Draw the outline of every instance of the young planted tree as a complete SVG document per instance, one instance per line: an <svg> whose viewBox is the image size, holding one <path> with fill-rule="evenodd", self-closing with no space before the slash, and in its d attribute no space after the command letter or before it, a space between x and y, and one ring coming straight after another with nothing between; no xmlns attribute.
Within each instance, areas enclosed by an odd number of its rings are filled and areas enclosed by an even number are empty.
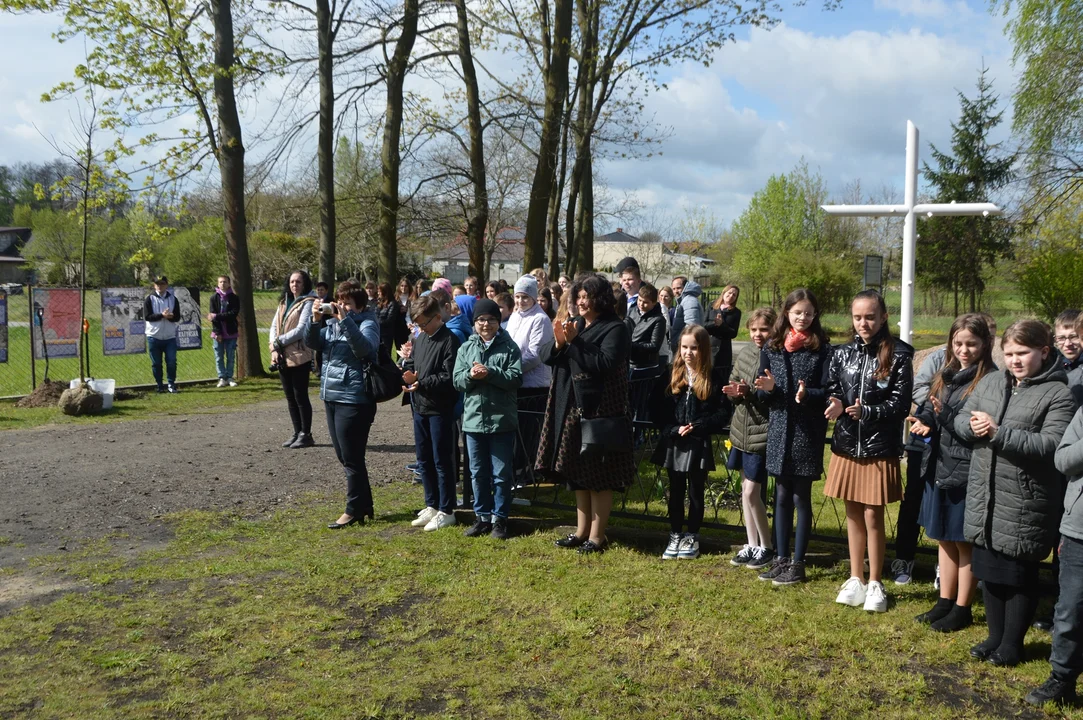
<svg viewBox="0 0 1083 720"><path fill-rule="evenodd" d="M980 71L976 98L970 99L960 93L961 114L959 120L952 124L952 155L942 152L933 146L931 151L938 168L934 170L926 162L924 172L936 202L989 202L991 196L1014 179L1015 154L1001 153L999 145L991 142L989 136L1002 119L1002 112L996 112L997 100L986 77L987 69ZM985 287L985 274L999 259L1011 257L1013 228L1009 220L996 217L936 217L925 222L919 241L918 270L933 283L954 293L955 315L960 312L960 298L966 298L970 313L978 310L978 300Z"/></svg>
<svg viewBox="0 0 1083 720"><path fill-rule="evenodd" d="M235 43L248 32L246 25L235 31L233 0L215 0L191 5L183 0L0 0L0 11L56 13L64 19L56 37L62 42L81 36L91 41L86 61L75 68L75 81L63 82L46 95L46 100L72 93L80 86L101 88L110 94L99 105L100 126L108 130L130 130L140 135L136 144L125 144L120 131L111 151L115 160L132 156L137 147L162 147L160 159L143 165L148 184L178 181L201 170L209 159L219 165L228 263L235 290L241 298L238 376L263 373L253 302L245 216L245 152L236 100L237 87L256 84L273 64L272 58ZM152 129L180 125L178 132L162 135Z"/></svg>

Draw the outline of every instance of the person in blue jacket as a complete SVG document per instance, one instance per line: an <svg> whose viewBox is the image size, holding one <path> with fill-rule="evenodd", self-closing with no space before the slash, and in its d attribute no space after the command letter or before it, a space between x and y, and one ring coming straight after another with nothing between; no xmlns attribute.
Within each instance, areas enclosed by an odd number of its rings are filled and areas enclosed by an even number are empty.
<svg viewBox="0 0 1083 720"><path fill-rule="evenodd" d="M344 282L338 288L335 302L323 314L332 317L321 329L318 316L314 322L310 315L305 324L305 342L308 348L322 352L323 362L320 378L320 398L324 403L329 434L338 459L345 470L347 482L347 496L345 510L338 520L327 526L333 530L364 522L364 517L374 518L373 498L367 470L365 454L370 430L376 414L376 403L366 390L365 373L367 364L376 361L380 342L380 332L375 313L367 308L368 296L366 290L351 282Z"/></svg>

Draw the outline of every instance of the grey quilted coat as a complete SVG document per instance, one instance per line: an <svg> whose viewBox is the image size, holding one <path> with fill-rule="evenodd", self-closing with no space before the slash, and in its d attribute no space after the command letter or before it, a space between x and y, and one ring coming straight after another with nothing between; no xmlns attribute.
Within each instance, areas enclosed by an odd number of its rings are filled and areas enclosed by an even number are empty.
<svg viewBox="0 0 1083 720"><path fill-rule="evenodd" d="M1080 497L1083 496L1083 409L1080 409L1075 415L1056 451L1055 458L1055 467L1067 476L1069 480L1064 500L1064 513L1060 526L1061 534L1083 541L1083 505L1079 504Z"/></svg>
<svg viewBox="0 0 1083 720"><path fill-rule="evenodd" d="M734 449L756 454L765 454L767 446L768 428L768 410L766 404L758 398L754 390L748 396L733 399L735 410L732 418L729 436ZM752 388L760 362L760 349L750 342L738 355L730 377L731 382L744 382Z"/></svg>
<svg viewBox="0 0 1083 720"><path fill-rule="evenodd" d="M1025 561L1040 561L1048 555L1057 539L1063 499L1060 477L1054 464L1055 452L1076 410L1076 403L1066 385L1066 374L1055 354L1051 354L1037 375L1016 383L1009 371L991 373L982 379L954 421L956 436L973 445L964 523L964 537L974 544ZM973 411L985 411L999 426L992 438L978 438L970 428L969 421Z"/></svg>

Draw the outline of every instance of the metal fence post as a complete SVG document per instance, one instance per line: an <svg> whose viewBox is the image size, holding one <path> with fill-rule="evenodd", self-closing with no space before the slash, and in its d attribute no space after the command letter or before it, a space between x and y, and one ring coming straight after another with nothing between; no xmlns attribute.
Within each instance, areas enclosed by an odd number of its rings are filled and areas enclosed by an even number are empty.
<svg viewBox="0 0 1083 720"><path fill-rule="evenodd" d="M27 285L28 312L30 337L29 347L32 376L32 381L31 392L36 391L36 362L34 352L34 325L33 286Z"/></svg>

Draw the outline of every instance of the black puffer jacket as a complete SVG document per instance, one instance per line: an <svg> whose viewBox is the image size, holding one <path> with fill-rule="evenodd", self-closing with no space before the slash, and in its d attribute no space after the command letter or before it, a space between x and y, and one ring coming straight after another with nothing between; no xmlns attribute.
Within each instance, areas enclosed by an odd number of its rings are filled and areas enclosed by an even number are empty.
<svg viewBox="0 0 1083 720"><path fill-rule="evenodd" d="M380 331L380 357L386 362L390 360L392 346L402 347L409 338L409 334L405 318L400 306L397 302L392 301L381 307L373 303Z"/></svg>
<svg viewBox="0 0 1083 720"><path fill-rule="evenodd" d="M935 473L933 480L935 486L943 490L962 488L967 485L973 444L959 436L954 427L955 417L962 409L966 401L966 392L977 372L976 365L957 371L947 367L943 372L944 385L938 396L942 404L941 413L935 413L931 402L924 402L914 415L931 429L935 437L922 461L923 475L928 462L935 462Z"/></svg>
<svg viewBox="0 0 1083 720"><path fill-rule="evenodd" d="M867 345L857 336L849 343L834 348L829 367L827 389L828 397L840 399L844 408L853 406L859 397L865 409L860 420L854 420L844 412L836 421L832 442L832 453L854 458L880 458L901 457L903 450L903 426L910 409L913 381L912 357L914 352L912 346L896 338L889 374L884 380L877 380L874 375L879 367L878 355L881 343L887 339L889 331L886 325Z"/></svg>
<svg viewBox="0 0 1083 720"><path fill-rule="evenodd" d="M762 351L758 376L764 375L765 370L770 369L775 378L775 389L769 393L757 390L757 396L767 405L769 412L767 455L767 469L772 476L820 477L823 473L823 450L828 424L824 414L826 395L824 389L825 376L831 354L831 346L825 344L816 351L802 350L792 353L783 349L773 350L767 347ZM808 397L799 405L795 400L798 384L801 379L805 381Z"/></svg>
<svg viewBox="0 0 1083 720"><path fill-rule="evenodd" d="M733 368L732 342L739 332L742 313L739 309L712 309L705 313L705 327L711 339L713 358L713 367L716 369Z"/></svg>

